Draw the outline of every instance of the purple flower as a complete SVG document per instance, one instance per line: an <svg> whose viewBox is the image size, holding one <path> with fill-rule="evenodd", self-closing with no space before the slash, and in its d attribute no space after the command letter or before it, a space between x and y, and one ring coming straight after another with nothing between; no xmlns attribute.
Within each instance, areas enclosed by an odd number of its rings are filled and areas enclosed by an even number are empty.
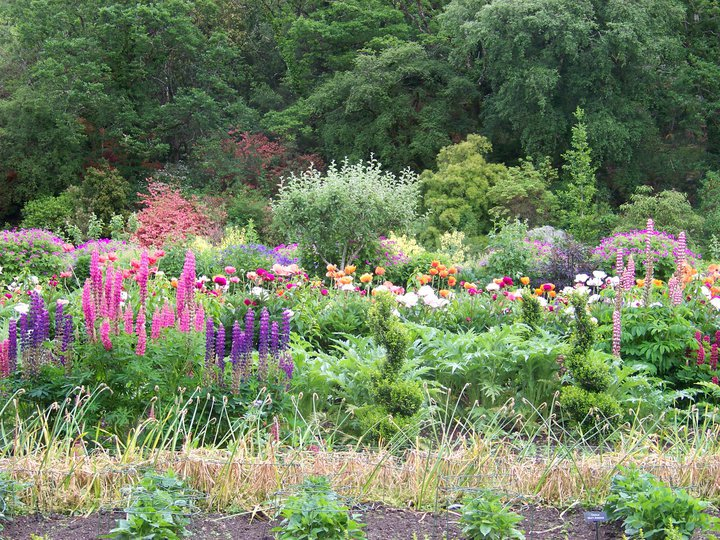
<svg viewBox="0 0 720 540"><path fill-rule="evenodd" d="M260 326L258 350L259 354L258 367L258 378L261 380L265 380L267 376L267 366L269 343L269 333L270 329L269 312L266 307L261 311L260 322Z"/></svg>
<svg viewBox="0 0 720 540"><path fill-rule="evenodd" d="M222 381L222 374L224 373L225 363L224 359L225 357L225 329L222 323L219 323L216 334L215 343L215 349L217 357L218 366L220 370L220 376Z"/></svg>
<svg viewBox="0 0 720 540"><path fill-rule="evenodd" d="M214 330L214 326L212 318L208 317L206 321L206 352L205 359L206 367L210 367L209 366L211 362L214 349L215 341L214 337L215 333Z"/></svg>

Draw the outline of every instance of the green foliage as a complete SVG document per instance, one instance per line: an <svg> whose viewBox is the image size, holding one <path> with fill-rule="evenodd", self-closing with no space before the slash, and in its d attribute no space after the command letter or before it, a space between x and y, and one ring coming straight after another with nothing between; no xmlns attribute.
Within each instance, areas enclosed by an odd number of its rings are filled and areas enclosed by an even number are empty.
<svg viewBox="0 0 720 540"><path fill-rule="evenodd" d="M642 534L642 538L650 540L691 539L700 531L712 531L716 532L720 530L720 520L706 513L710 503L694 498L685 489L671 488L651 474L643 471L634 466L619 468L618 473L613 477L610 492L606 504L608 514L611 519L622 520L626 534L631 537Z"/></svg>
<svg viewBox="0 0 720 540"><path fill-rule="evenodd" d="M582 241L590 242L598 239L598 229L597 225L598 211L596 199L597 193L597 185L595 176L597 168L593 163L587 133L587 127L584 122L585 114L583 110L578 107L574 114L576 122L572 129L572 138L571 147L563 156L564 163L562 172L566 183L565 189L558 196L560 222L563 228L576 238Z"/></svg>
<svg viewBox="0 0 720 540"><path fill-rule="evenodd" d="M489 492L482 492L474 496L469 496L465 499L460 520L463 533L469 540L524 540L526 535L516 526L525 518L511 511L509 505L505 504L499 496Z"/></svg>
<svg viewBox="0 0 720 540"><path fill-rule="evenodd" d="M281 188L278 198L273 204L274 219L278 229L300 243L304 258L320 257L326 264L339 264L341 269L366 247L391 231L400 231L408 227L415 219L418 200L418 187L415 176L407 170L398 177L383 170L377 161L352 165L346 161L339 167L332 163L324 175L312 168L299 176L293 174Z"/></svg>
<svg viewBox="0 0 720 540"><path fill-rule="evenodd" d="M105 166L99 168L93 167L86 169L80 187L81 203L84 211L96 216L101 222L109 223L114 215L125 213L128 207L128 200L132 192L130 183L120 175L117 169ZM90 239L96 237L89 234Z"/></svg>
<svg viewBox="0 0 720 540"><path fill-rule="evenodd" d="M538 299L538 297L528 290L524 292L522 296L521 315L521 321L533 330L533 331L537 329L541 322L542 316L542 308Z"/></svg>
<svg viewBox="0 0 720 540"><path fill-rule="evenodd" d="M493 147L488 139L479 135L468 135L467 139L460 143L442 148L437 157L437 172L426 170L421 176L424 209L430 213L428 230L424 233L424 241L437 243L441 233L456 230L463 231L471 240L487 233L491 227L489 208L488 190L493 186L510 182L508 170L504 165L488 162L487 157Z"/></svg>
<svg viewBox="0 0 720 540"><path fill-rule="evenodd" d="M704 219L693 210L686 194L673 190L667 190L656 193L648 186L640 186L625 204L621 205L619 222L615 231L644 230L648 218L653 218L656 230L660 230L677 236L681 232L685 232L692 238L698 238L703 228Z"/></svg>
<svg viewBox="0 0 720 540"><path fill-rule="evenodd" d="M146 473L137 485L127 489L129 501L129 505L125 510L127 514L126 518L118 520L117 527L102 537L120 540L128 540L140 538L150 538L160 540L174 540L190 536L190 532L187 527L191 521L187 518L193 509L192 492L170 471L162 475L152 472Z"/></svg>
<svg viewBox="0 0 720 540"><path fill-rule="evenodd" d="M587 311L587 296L580 293L575 293L570 298L570 304L573 309L573 313L575 325L573 329L572 340L573 353L579 355L587 354L595 342L595 326L590 317Z"/></svg>
<svg viewBox="0 0 720 540"><path fill-rule="evenodd" d="M502 223L499 227L489 233L487 249L489 253L485 266L482 268L485 279L490 279L501 276L508 276L516 278L530 274L534 264L534 250L532 244L525 241L528 232L526 224L517 220L512 222Z"/></svg>
<svg viewBox="0 0 720 540"><path fill-rule="evenodd" d="M548 157L536 165L529 158L520 161L520 166L508 167L508 174L499 176L496 183L489 188L487 195L490 215L496 218L508 220L518 219L527 222L530 227L541 225L547 222L551 217L550 213L556 202L555 196L550 190L551 185L557 180L557 171L552 166Z"/></svg>
<svg viewBox="0 0 720 540"><path fill-rule="evenodd" d="M0 473L0 533L3 529L3 521L11 520L24 506L19 497L19 493L25 489L29 485L17 481L11 477L6 473Z"/></svg>
<svg viewBox="0 0 720 540"><path fill-rule="evenodd" d="M582 388L591 392L604 392L609 388L613 381L608 355L599 351L591 350L584 355L575 353L569 355L565 361L565 365L571 372L575 383Z"/></svg>
<svg viewBox="0 0 720 540"><path fill-rule="evenodd" d="M616 399L608 393L602 392L592 392L577 386L564 386L561 391L560 398L560 406L563 412L574 422L587 429L591 428L601 432L606 429L605 421L610 425L617 425L620 421L622 412Z"/></svg>
<svg viewBox="0 0 720 540"><path fill-rule="evenodd" d="M36 199L29 201L23 206L22 213L23 218L21 224L23 228L41 228L49 230L60 236L64 236L66 224L74 212L74 202L69 192L64 192L56 197L49 196Z"/></svg>
<svg viewBox="0 0 720 540"><path fill-rule="evenodd" d="M361 540L367 537L358 521L361 517L357 514L350 514L350 510L342 501L337 493L333 491L326 477L308 477L302 484L297 491L285 501L280 511L283 520L281 524L273 529L278 540Z"/></svg>

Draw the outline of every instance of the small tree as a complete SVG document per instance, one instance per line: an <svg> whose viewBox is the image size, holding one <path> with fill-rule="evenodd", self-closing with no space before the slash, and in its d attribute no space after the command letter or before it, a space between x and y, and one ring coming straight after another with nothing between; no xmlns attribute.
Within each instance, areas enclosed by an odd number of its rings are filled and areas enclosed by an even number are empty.
<svg viewBox="0 0 720 540"><path fill-rule="evenodd" d="M379 162L372 160L367 163L350 164L347 160L339 167L333 162L324 175L313 167L300 175L291 174L281 186L278 198L273 204L274 224L300 245L305 257L317 256L327 264L339 263L342 268L382 235L386 235L391 231L400 232L408 227L415 219L419 195L417 176L406 170L397 177L391 173L383 171Z"/></svg>
<svg viewBox="0 0 720 540"><path fill-rule="evenodd" d="M563 156L564 163L562 171L567 183L566 189L559 194L561 225L575 237L583 241L591 241L597 238L597 225L596 221L597 211L596 197L597 189L595 174L597 169L592 161L591 150L587 138L587 127L584 121L584 110L578 107L575 113L576 123L572 129L572 138L571 147Z"/></svg>

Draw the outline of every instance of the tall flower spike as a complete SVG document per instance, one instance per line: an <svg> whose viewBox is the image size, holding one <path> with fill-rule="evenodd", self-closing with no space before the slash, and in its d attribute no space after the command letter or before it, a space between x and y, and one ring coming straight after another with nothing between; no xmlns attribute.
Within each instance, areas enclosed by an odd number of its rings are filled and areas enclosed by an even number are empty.
<svg viewBox="0 0 720 540"><path fill-rule="evenodd" d="M645 235L645 270L646 268L643 296L644 304L647 308L650 302L653 284L653 271L654 259L652 251L651 236L654 231L654 223L652 219L648 220L647 228L648 234Z"/></svg>
<svg viewBox="0 0 720 540"><path fill-rule="evenodd" d="M260 323L258 349L258 378L262 381L267 380L268 370L269 332L270 332L269 310L265 307L261 312L260 319Z"/></svg>
<svg viewBox="0 0 720 540"><path fill-rule="evenodd" d="M204 310L201 305L195 313L194 324L194 330L197 332L202 332L204 328L205 320L205 314Z"/></svg>
<svg viewBox="0 0 720 540"><path fill-rule="evenodd" d="M87 279L83 288L82 299L82 305L85 325L86 333L91 341L95 341L96 337L95 328L96 312L92 294L92 283L90 279Z"/></svg>
<svg viewBox="0 0 720 540"><path fill-rule="evenodd" d="M96 313L100 311L102 288L102 274L99 261L99 254L97 250L94 250L91 255L90 268L90 284L92 296L92 300L94 307Z"/></svg>
<svg viewBox="0 0 720 540"><path fill-rule="evenodd" d="M134 314L130 304L128 302L125 307L124 318L124 332L129 335L133 333L134 323L133 318L134 320Z"/></svg>
<svg viewBox="0 0 720 540"><path fill-rule="evenodd" d="M215 346L215 335L214 326L212 318L208 317L205 322L206 326L206 350L205 359L206 369L210 369L209 368L211 364Z"/></svg>
<svg viewBox="0 0 720 540"><path fill-rule="evenodd" d="M106 317L102 322L100 328L100 338L104 348L108 351L112 350L113 345L110 337L110 325L109 321Z"/></svg>
<svg viewBox="0 0 720 540"><path fill-rule="evenodd" d="M9 323L8 332L8 360L10 369L13 373L17 366L17 319L10 319Z"/></svg>
<svg viewBox="0 0 720 540"><path fill-rule="evenodd" d="M245 318L245 328L244 330L246 342L249 350L252 350L254 345L255 325L255 314L251 307L246 313Z"/></svg>
<svg viewBox="0 0 720 540"><path fill-rule="evenodd" d="M283 310L282 319L282 324L280 345L280 349L284 351L289 348L290 334L291 330L290 325L291 311L286 309L287 310Z"/></svg>
<svg viewBox="0 0 720 540"><path fill-rule="evenodd" d="M219 382L222 384L223 380L223 376L225 369L225 329L221 321L218 325L215 341L215 348L217 359L217 364L219 369L218 378Z"/></svg>
<svg viewBox="0 0 720 540"><path fill-rule="evenodd" d="M145 306L148 294L148 289L147 289L149 274L149 258L147 250L143 250L140 260L140 265L137 273L136 278L140 291L140 303Z"/></svg>
<svg viewBox="0 0 720 540"><path fill-rule="evenodd" d="M139 356L144 356L146 351L147 342L146 319L145 310L145 306L141 306L137 317L136 326L136 332L138 336L138 341L136 349L136 354Z"/></svg>

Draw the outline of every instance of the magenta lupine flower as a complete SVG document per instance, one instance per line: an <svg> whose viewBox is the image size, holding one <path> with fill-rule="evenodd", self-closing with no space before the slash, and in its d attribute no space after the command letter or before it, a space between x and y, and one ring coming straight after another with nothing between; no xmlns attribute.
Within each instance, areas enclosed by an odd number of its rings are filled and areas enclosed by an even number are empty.
<svg viewBox="0 0 720 540"><path fill-rule="evenodd" d="M96 314L99 309L101 299L100 297L102 289L102 274L99 261L99 252L96 250L91 253L90 270L90 279L93 302Z"/></svg>
<svg viewBox="0 0 720 540"><path fill-rule="evenodd" d="M83 288L82 299L82 304L85 326L86 331L89 338L92 342L96 340L95 326L96 316L95 305L93 300L92 283L91 279L87 279Z"/></svg>
<svg viewBox="0 0 720 540"><path fill-rule="evenodd" d="M181 312L179 319L179 328L180 332L187 333L190 331L190 315L189 310L186 309Z"/></svg>
<svg viewBox="0 0 720 540"><path fill-rule="evenodd" d="M615 272L618 277L622 279L624 273L623 250L622 248L618 248L616 255Z"/></svg>
<svg viewBox="0 0 720 540"><path fill-rule="evenodd" d="M161 326L164 328L169 328L175 326L175 315L173 310L170 306L170 304L166 301L163 307L162 314L162 322Z"/></svg>
<svg viewBox="0 0 720 540"><path fill-rule="evenodd" d="M194 330L199 333L203 331L205 324L205 313L203 307L199 305L199 307L195 314L194 323Z"/></svg>
<svg viewBox="0 0 720 540"><path fill-rule="evenodd" d="M705 363L705 351L703 338L701 332L697 331L695 334L695 338L698 344L697 361L697 365L701 365Z"/></svg>
<svg viewBox="0 0 720 540"><path fill-rule="evenodd" d="M623 271L622 280L622 285L624 290L630 290L635 284L635 266L634 259L632 255L630 255L627 265Z"/></svg>
<svg viewBox="0 0 720 540"><path fill-rule="evenodd" d="M176 296L176 307L179 315L182 310L189 309L191 312L194 311L194 293L196 285L196 267L195 256L191 249L186 252L183 269L178 280L178 286Z"/></svg>
<svg viewBox="0 0 720 540"><path fill-rule="evenodd" d="M0 341L0 375L4 378L9 376L11 372L8 352L9 350L9 340Z"/></svg>
<svg viewBox="0 0 720 540"><path fill-rule="evenodd" d="M621 312L616 309L613 312L613 327L612 348L612 352L614 356L620 357L621 349Z"/></svg>
<svg viewBox="0 0 720 540"><path fill-rule="evenodd" d="M108 318L112 318L112 309L113 311L112 301L114 297L112 289L114 282L114 273L112 265L107 265L105 271L105 275L101 305L101 317Z"/></svg>
<svg viewBox="0 0 720 540"><path fill-rule="evenodd" d="M14 372L17 366L17 319L10 319L9 323L8 332L8 358L10 370Z"/></svg>
<svg viewBox="0 0 720 540"><path fill-rule="evenodd" d="M153 314L151 322L151 339L156 340L160 337L160 334L162 326L162 316L160 311L157 307Z"/></svg>
<svg viewBox="0 0 720 540"><path fill-rule="evenodd" d="M717 369L718 359L718 343L712 343L711 347L710 366L713 371Z"/></svg>
<svg viewBox="0 0 720 540"><path fill-rule="evenodd" d="M129 303L125 306L124 319L124 332L129 335L133 333L134 323L133 319L134 317L133 311Z"/></svg>
<svg viewBox="0 0 720 540"><path fill-rule="evenodd" d="M137 317L136 326L136 332L138 336L138 342L136 348L136 354L139 356L144 356L146 351L147 341L146 320L145 309L145 305L141 306Z"/></svg>
<svg viewBox="0 0 720 540"><path fill-rule="evenodd" d="M140 260L140 265L137 272L136 278L140 291L140 301L141 305L145 305L148 293L147 289L149 274L149 258L147 250L143 250Z"/></svg>
<svg viewBox="0 0 720 540"><path fill-rule="evenodd" d="M115 275L113 290L112 306L111 315L114 320L118 319L121 313L122 293L123 284L123 280L122 271L118 271Z"/></svg>
<svg viewBox="0 0 720 540"><path fill-rule="evenodd" d="M106 317L101 324L100 329L100 338L104 348L108 351L112 350L112 343L110 337L110 325L109 321Z"/></svg>
<svg viewBox="0 0 720 540"><path fill-rule="evenodd" d="M687 248L686 237L685 232L681 232L678 237L678 244L677 249L675 254L676 262L677 267L679 271L683 270L686 264L687 256Z"/></svg>

